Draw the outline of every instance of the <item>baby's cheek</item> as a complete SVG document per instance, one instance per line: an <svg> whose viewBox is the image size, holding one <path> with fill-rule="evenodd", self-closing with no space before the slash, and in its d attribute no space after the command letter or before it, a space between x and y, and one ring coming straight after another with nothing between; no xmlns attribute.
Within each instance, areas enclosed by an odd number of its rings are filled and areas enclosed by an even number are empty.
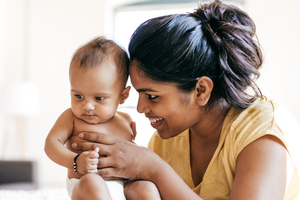
<svg viewBox="0 0 300 200"><path fill-rule="evenodd" d="M80 118L82 114L81 110L78 108L79 107L75 105L77 104L73 105L72 103L71 108L73 115L74 115L78 118Z"/></svg>
<svg viewBox="0 0 300 200"><path fill-rule="evenodd" d="M115 115L116 111L117 108L108 107L104 109L103 109L100 115L102 119L108 120L110 119Z"/></svg>

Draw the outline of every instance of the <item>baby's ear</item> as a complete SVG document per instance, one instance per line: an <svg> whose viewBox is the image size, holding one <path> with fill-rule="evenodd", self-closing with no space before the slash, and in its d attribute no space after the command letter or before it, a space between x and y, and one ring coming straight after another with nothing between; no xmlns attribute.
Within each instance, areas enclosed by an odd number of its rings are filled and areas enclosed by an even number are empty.
<svg viewBox="0 0 300 200"><path fill-rule="evenodd" d="M125 101L129 96L129 92L131 88L132 87L128 86L122 91L121 97L120 104L123 104Z"/></svg>

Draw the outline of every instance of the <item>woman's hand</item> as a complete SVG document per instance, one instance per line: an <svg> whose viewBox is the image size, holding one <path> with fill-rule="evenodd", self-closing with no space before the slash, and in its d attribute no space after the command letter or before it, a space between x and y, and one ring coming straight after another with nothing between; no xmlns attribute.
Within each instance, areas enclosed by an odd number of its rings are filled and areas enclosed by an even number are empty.
<svg viewBox="0 0 300 200"><path fill-rule="evenodd" d="M99 148L99 155L104 157L98 158L98 174L104 178L115 178L138 179L142 179L147 180L150 175L149 174L151 167L159 157L155 153L148 149L137 145L131 142L120 139L114 136L104 134L89 132L83 132L78 135L82 139L90 141L91 142L76 142L72 144L72 148L87 151L92 149Z"/></svg>
<svg viewBox="0 0 300 200"><path fill-rule="evenodd" d="M106 155L106 157L99 158L98 164L98 168L100 168L97 173L105 179L123 178L136 180L139 179L147 180L153 182L159 190L162 199L169 200L178 200L187 199L191 200L196 199L201 199L196 193L192 191L171 167L156 154L148 148L141 147L131 142L122 140L116 137L109 135L89 132L79 133L79 138L90 141L89 143L85 141L73 143L72 146L74 149L89 150L99 147L99 155Z"/></svg>

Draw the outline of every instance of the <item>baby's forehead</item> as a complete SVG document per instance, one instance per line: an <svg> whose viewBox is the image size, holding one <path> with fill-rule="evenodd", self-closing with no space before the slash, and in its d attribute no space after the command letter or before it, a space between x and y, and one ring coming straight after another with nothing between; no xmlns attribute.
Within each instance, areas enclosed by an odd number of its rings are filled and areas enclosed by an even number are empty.
<svg viewBox="0 0 300 200"><path fill-rule="evenodd" d="M118 68L112 63L104 63L97 66L89 67L81 67L75 64L70 66L69 77L70 79L70 83L73 84L77 85L78 82L82 82L86 83L87 82L93 84L109 85L113 85L116 87L123 84L124 80L123 80L122 76L118 70Z"/></svg>

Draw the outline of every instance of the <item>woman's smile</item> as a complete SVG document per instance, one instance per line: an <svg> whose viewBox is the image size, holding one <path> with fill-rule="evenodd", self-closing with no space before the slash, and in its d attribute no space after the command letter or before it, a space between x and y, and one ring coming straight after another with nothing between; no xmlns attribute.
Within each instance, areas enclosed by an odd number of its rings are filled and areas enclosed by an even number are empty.
<svg viewBox="0 0 300 200"><path fill-rule="evenodd" d="M162 124L163 122L163 118L154 118L148 117L149 121L151 122L151 126L154 128L156 128Z"/></svg>

